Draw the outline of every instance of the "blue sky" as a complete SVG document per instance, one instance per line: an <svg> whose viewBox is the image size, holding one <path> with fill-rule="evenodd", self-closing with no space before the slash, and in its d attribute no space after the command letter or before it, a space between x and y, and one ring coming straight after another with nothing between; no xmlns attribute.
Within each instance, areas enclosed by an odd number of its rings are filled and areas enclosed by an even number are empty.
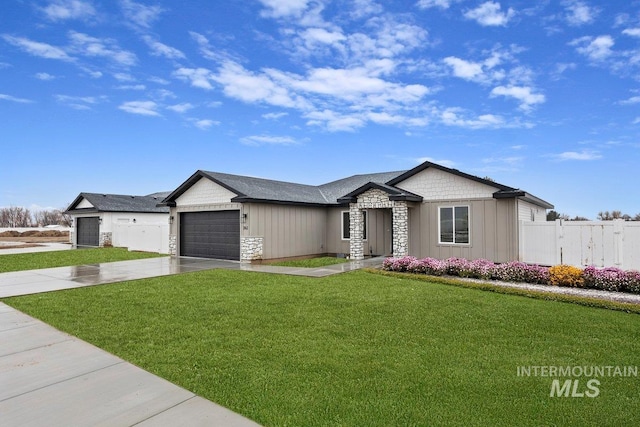
<svg viewBox="0 0 640 427"><path fill-rule="evenodd" d="M530 192L554 204L559 212L594 219L599 211L616 209L632 215L640 212L637 181L640 155L640 1L490 1L442 0L392 1L356 0L281 0L175 1L6 0L0 18L0 206L23 206L33 209L64 207L81 192L143 194L174 189L198 169L248 175L317 185L353 174L408 169L429 160Z"/></svg>

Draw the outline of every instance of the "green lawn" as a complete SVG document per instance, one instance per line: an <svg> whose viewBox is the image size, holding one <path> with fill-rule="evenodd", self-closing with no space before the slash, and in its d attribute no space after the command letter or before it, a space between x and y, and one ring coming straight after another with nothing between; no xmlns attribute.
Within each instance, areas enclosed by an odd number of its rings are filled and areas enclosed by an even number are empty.
<svg viewBox="0 0 640 427"><path fill-rule="evenodd" d="M379 275L359 271L318 279L237 271L216 270L6 299L9 304L267 426L288 425L404 426L408 425L523 426L556 425L640 425L640 378L601 377L598 397L549 397L553 378L517 376L518 366L640 366L640 319L639 315ZM585 391L587 378L580 378L578 393Z"/></svg>
<svg viewBox="0 0 640 427"><path fill-rule="evenodd" d="M348 260L344 258L330 257L316 257L318 258L313 258L297 260L293 260L281 261L268 264L270 265L289 267L316 268L320 267L348 262Z"/></svg>
<svg viewBox="0 0 640 427"><path fill-rule="evenodd" d="M141 252L131 252L124 248L92 248L88 249L81 249L31 253L0 255L0 273L6 272L79 265L129 260L163 256L167 256L155 253Z"/></svg>

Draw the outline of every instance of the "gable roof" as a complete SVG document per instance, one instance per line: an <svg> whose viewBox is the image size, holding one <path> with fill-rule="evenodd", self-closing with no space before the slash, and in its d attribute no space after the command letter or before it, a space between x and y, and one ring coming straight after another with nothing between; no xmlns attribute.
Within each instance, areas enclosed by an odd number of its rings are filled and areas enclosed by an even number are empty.
<svg viewBox="0 0 640 427"><path fill-rule="evenodd" d="M493 197L497 199L514 198L519 198L545 208L546 209L554 209L553 205L533 195L522 190L504 185L488 179L482 178L459 171L459 170L450 168L427 161L410 170L388 181L387 184L393 186L429 168L436 169L477 182L497 189L499 190L493 193Z"/></svg>
<svg viewBox="0 0 640 427"><path fill-rule="evenodd" d="M84 193L79 194L73 202L67 207L66 213L90 212L124 212L147 213L169 213L168 207L161 207L157 206L160 201L170 194L170 192L159 192L144 196L122 195L114 194ZM76 208L83 200L87 201L94 207L82 208Z"/></svg>
<svg viewBox="0 0 640 427"><path fill-rule="evenodd" d="M337 200L341 203L353 203L357 201L357 196L365 192L370 189L377 189L383 191L388 194L390 201L404 201L421 202L424 198L411 192L387 185L373 182L369 182Z"/></svg>
<svg viewBox="0 0 640 427"><path fill-rule="evenodd" d="M160 206L175 206L177 199L199 180L205 178L214 182L237 195L230 200L234 202L256 202L299 205L332 206L343 205L350 202L359 194L371 188L378 188L388 193L393 200L422 201L420 196L401 189L395 185L428 168L433 168L484 184L496 189L492 196L497 199L504 198L520 198L548 209L554 208L551 204L530 194L518 189L497 183L493 181L468 174L427 161L408 171L387 172L355 175L317 186L208 171L198 170L180 186L159 203Z"/></svg>
<svg viewBox="0 0 640 427"><path fill-rule="evenodd" d="M372 174L356 175L318 186L309 185L222 173L199 170L195 173L160 203L165 206L173 206L178 198L200 179L207 178L237 195L230 200L234 202L264 202L290 204L314 205L321 206L338 205L340 197L373 180L381 183L398 175L403 172L391 172Z"/></svg>

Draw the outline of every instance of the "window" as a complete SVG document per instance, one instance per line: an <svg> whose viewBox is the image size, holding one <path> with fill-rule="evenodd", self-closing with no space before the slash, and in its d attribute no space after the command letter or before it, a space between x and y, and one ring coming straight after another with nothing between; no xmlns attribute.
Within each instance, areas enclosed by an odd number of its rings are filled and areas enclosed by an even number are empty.
<svg viewBox="0 0 640 427"><path fill-rule="evenodd" d="M342 211L342 240L350 240L350 215L349 211ZM363 220L363 240L367 240L367 212L362 210Z"/></svg>
<svg viewBox="0 0 640 427"><path fill-rule="evenodd" d="M439 211L440 243L459 244L470 244L469 215L469 206L456 206L454 207L440 207Z"/></svg>

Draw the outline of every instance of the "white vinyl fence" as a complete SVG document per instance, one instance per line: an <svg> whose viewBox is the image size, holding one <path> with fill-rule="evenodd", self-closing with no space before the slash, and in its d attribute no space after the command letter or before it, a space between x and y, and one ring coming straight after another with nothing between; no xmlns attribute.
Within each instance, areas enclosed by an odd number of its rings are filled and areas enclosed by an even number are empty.
<svg viewBox="0 0 640 427"><path fill-rule="evenodd" d="M598 267L616 267L626 270L640 270L640 222L630 222L621 220L607 221L571 221L557 220L553 222L530 222L520 221L520 261L545 265L554 265L563 264L581 267L592 265Z"/></svg>
<svg viewBox="0 0 640 427"><path fill-rule="evenodd" d="M169 224L114 224L112 245L116 247L125 247L132 251L139 251L156 252L165 254L169 253Z"/></svg>

